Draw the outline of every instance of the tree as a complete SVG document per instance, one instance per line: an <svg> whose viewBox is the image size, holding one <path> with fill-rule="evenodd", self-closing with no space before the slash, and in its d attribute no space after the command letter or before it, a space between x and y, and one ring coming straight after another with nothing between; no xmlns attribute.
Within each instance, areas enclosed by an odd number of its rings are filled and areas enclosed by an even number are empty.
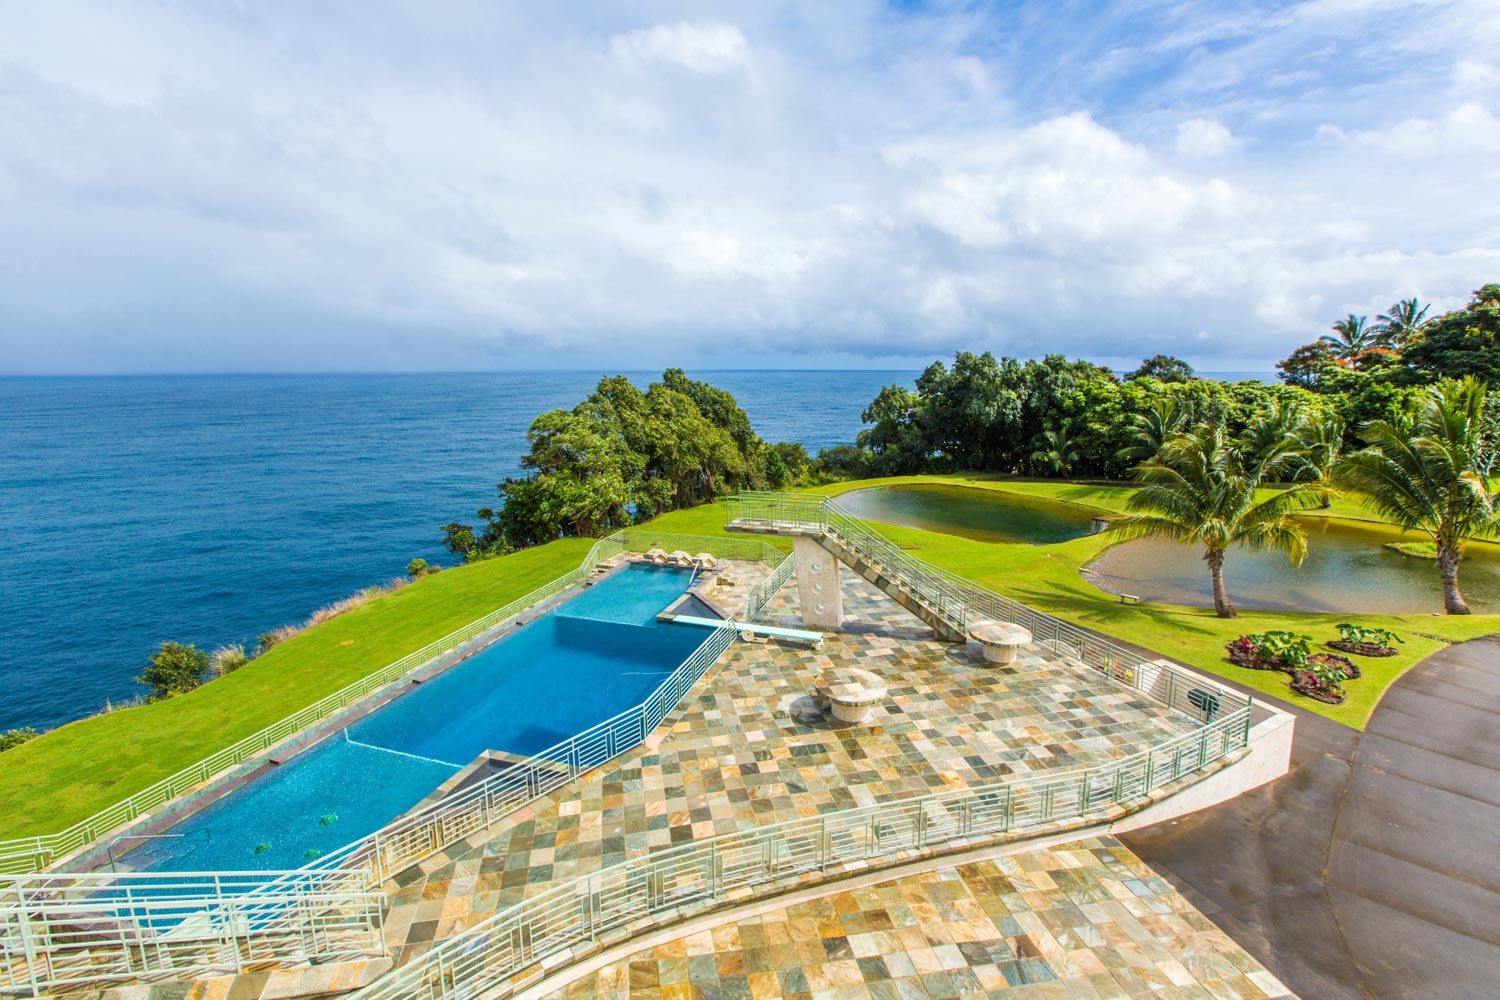
<svg viewBox="0 0 1500 1000"><path fill-rule="evenodd" d="M1426 321L1425 317L1430 307L1421 305L1417 298L1403 299L1389 307L1386 313L1379 314L1374 327L1376 346L1391 347L1399 350L1403 348L1408 340L1419 332Z"/></svg>
<svg viewBox="0 0 1500 1000"><path fill-rule="evenodd" d="M1324 334L1320 339L1334 348L1339 358L1347 360L1353 359L1372 346L1372 334L1367 328L1367 317L1348 314L1345 318L1332 325L1333 334Z"/></svg>
<svg viewBox="0 0 1500 1000"><path fill-rule="evenodd" d="M1155 457L1137 467L1136 479L1142 486L1126 502L1133 514L1114 522L1110 529L1125 538L1163 538L1201 545L1212 577L1214 609L1218 617L1233 618L1237 614L1224 583L1224 563L1230 547L1284 552L1295 567L1306 555L1306 535L1291 515L1318 503L1318 490L1311 484L1299 484L1271 492L1263 499L1257 499L1257 490L1294 464L1296 447L1283 441L1268 453L1252 454L1230 435L1223 422L1201 424L1170 439Z"/></svg>
<svg viewBox="0 0 1500 1000"><path fill-rule="evenodd" d="M1061 476L1066 476L1079 460L1079 450L1070 436L1067 427L1064 425L1054 429L1048 429L1041 433L1039 446L1031 452L1031 461L1041 468Z"/></svg>
<svg viewBox="0 0 1500 1000"><path fill-rule="evenodd" d="M136 681L151 687L153 699L163 699L188 692L200 685L211 664L209 655L191 644L183 645L176 642L168 641L163 643L159 651L149 656L150 664Z"/></svg>
<svg viewBox="0 0 1500 1000"><path fill-rule="evenodd" d="M1136 370L1126 377L1130 381L1146 378L1152 378L1165 383L1175 383L1191 381L1196 378L1194 369L1186 362L1173 355L1158 354L1144 360Z"/></svg>
<svg viewBox="0 0 1500 1000"><path fill-rule="evenodd" d="M1447 313L1429 321L1417 335L1410 338L1403 352L1403 361L1425 381L1447 378L1459 379L1472 374L1490 385L1500 382L1500 283L1486 284L1474 293L1472 301L1464 308Z"/></svg>
<svg viewBox="0 0 1500 1000"><path fill-rule="evenodd" d="M1275 366L1280 372L1278 377L1286 384L1312 390L1318 389L1341 370L1337 362L1340 353L1328 341L1328 337L1299 347Z"/></svg>
<svg viewBox="0 0 1500 1000"><path fill-rule="evenodd" d="M1293 477L1299 480L1318 483L1324 486L1319 506L1326 508L1331 506L1332 495L1335 491L1334 473L1342 455L1346 431L1346 424L1336 416L1329 414L1303 416L1293 431L1300 444L1297 467Z"/></svg>
<svg viewBox="0 0 1500 1000"><path fill-rule="evenodd" d="M1470 614L1459 588L1458 570L1467 539L1493 535L1497 533L1497 497L1490 488L1490 478L1496 470L1497 442L1493 425L1485 418L1486 386L1472 375L1459 382L1445 382L1429 389L1408 412L1367 424L1361 434L1368 447L1348 456L1337 469L1338 481L1394 525L1408 531L1424 531L1434 542L1446 613Z"/></svg>
<svg viewBox="0 0 1500 1000"><path fill-rule="evenodd" d="M1143 412L1130 415L1124 434L1125 445L1118 449L1119 458L1135 462L1145 461L1155 456L1164 443L1183 430L1191 418L1191 407L1181 396L1161 396L1150 401Z"/></svg>
<svg viewBox="0 0 1500 1000"><path fill-rule="evenodd" d="M767 447L763 454L763 472L767 487L772 490L781 490L786 486L789 478L790 472L780 452L773 448Z"/></svg>

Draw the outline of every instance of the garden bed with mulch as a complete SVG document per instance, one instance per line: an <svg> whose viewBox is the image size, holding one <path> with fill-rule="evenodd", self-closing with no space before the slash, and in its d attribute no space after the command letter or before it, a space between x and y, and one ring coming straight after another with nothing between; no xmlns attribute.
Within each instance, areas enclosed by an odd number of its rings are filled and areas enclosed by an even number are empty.
<svg viewBox="0 0 1500 1000"><path fill-rule="evenodd" d="M1342 640L1331 640L1326 644L1331 648L1350 654L1371 657L1388 657L1396 655L1397 651L1394 647L1386 646L1371 642L1346 642Z"/></svg>

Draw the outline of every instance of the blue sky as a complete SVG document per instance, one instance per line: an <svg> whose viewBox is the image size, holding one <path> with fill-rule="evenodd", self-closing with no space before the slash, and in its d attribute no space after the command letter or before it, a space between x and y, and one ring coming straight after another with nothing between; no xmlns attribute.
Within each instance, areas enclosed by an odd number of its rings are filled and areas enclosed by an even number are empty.
<svg viewBox="0 0 1500 1000"><path fill-rule="evenodd" d="M1500 273L1500 10L1495 0L1441 2L868 4L144 3L9 2L0 18L0 372L433 370L559 367L915 367L960 348L1028 356L1057 350L1119 365L1164 350L1211 370L1263 369L1349 311L1373 314L1408 294L1451 308Z"/></svg>

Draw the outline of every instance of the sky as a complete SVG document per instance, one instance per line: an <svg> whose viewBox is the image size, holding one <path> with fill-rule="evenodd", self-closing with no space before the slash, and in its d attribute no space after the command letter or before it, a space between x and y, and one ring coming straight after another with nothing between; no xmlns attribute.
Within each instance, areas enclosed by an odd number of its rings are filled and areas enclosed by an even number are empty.
<svg viewBox="0 0 1500 1000"><path fill-rule="evenodd" d="M1373 315L1409 295L1451 309L1500 272L1500 4L1497 0L931 4L813 3L179 2L8 0L0 5L0 374L577 368L915 368L961 349L1029 357L1057 351L1124 367L1153 352L1175 353L1204 370L1263 370L1349 312Z"/></svg>

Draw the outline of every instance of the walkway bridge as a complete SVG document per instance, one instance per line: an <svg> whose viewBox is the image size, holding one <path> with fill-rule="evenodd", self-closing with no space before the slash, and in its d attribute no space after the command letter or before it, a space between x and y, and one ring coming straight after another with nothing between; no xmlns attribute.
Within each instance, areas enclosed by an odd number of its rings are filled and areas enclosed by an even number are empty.
<svg viewBox="0 0 1500 1000"><path fill-rule="evenodd" d="M746 493L728 499L728 529L739 532L770 534L810 539L840 562L886 594L934 630L940 641L966 642L972 583L907 554L827 498L789 493Z"/></svg>

